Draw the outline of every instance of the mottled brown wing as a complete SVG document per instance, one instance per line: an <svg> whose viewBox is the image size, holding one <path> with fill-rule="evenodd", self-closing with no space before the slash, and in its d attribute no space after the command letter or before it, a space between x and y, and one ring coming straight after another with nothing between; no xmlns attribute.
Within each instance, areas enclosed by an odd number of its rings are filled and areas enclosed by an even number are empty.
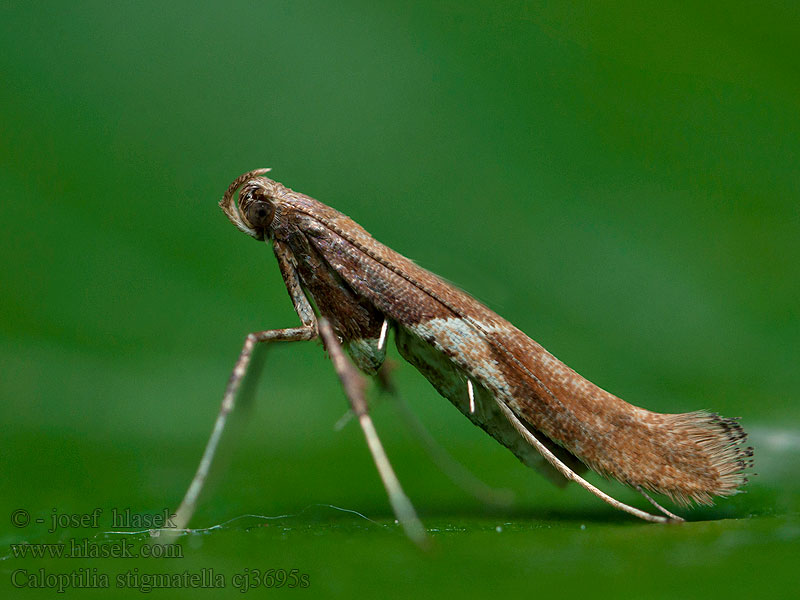
<svg viewBox="0 0 800 600"><path fill-rule="evenodd" d="M508 405L518 417L593 469L628 484L667 494L679 501L710 502L712 495L732 495L746 480L744 473L753 450L742 446L746 436L736 421L704 412L661 414L638 408L597 387L564 364L531 339L472 297L377 241L349 218L309 197L286 190L286 219L290 219L320 255L352 290L415 337L434 348L460 371Z"/></svg>

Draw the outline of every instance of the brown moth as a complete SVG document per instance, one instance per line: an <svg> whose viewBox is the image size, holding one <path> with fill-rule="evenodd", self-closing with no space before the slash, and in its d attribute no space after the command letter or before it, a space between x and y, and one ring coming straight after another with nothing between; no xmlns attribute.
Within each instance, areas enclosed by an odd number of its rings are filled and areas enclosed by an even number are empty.
<svg viewBox="0 0 800 600"><path fill-rule="evenodd" d="M271 244L302 326L249 334L227 386L219 417L195 477L180 508L178 520L185 526L191 515L255 343L312 340L321 335L364 432L398 518L415 541L424 540L424 531L390 466L367 412L360 372L373 376L385 359L387 333L392 330L399 353L418 370L469 419L514 453L522 462L559 481L573 480L612 505L649 521L683 520L657 504L646 491L664 494L680 504L712 502L712 497L733 495L747 480L744 472L752 465L752 448L743 446L747 436L736 420L703 411L678 414L661 414L631 405L580 376L515 327L464 292L372 238L363 228L338 211L263 176L267 168L240 175L230 186L219 204L230 221L249 236ZM637 489L666 516L651 515L607 496L579 475L588 468Z"/></svg>

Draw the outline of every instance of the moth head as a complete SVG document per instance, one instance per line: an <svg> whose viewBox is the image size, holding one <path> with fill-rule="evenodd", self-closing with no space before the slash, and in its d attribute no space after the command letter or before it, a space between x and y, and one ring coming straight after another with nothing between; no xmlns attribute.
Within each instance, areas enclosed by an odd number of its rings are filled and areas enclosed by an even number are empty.
<svg viewBox="0 0 800 600"><path fill-rule="evenodd" d="M229 187L220 203L220 207L229 219L238 229L259 240L263 240L268 237L271 224L275 214L275 204L272 196L273 188L279 184L261 175L271 169L259 169L244 174L236 179ZM238 203L235 199L239 187Z"/></svg>

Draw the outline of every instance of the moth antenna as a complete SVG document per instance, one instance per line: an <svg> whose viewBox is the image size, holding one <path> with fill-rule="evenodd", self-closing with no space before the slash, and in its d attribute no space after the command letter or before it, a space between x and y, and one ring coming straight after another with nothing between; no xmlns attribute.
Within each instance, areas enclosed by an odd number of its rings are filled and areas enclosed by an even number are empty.
<svg viewBox="0 0 800 600"><path fill-rule="evenodd" d="M271 171L271 168L263 168L250 171L239 176L230 184L219 203L219 205L230 221L240 230L252 236L256 233L243 222L238 212L234 198L237 190L247 181Z"/></svg>
<svg viewBox="0 0 800 600"><path fill-rule="evenodd" d="M256 169L245 173L236 178L229 186L223 196L223 198L220 203L220 206L232 206L235 192L247 181L271 171L271 168L262 168L260 169Z"/></svg>

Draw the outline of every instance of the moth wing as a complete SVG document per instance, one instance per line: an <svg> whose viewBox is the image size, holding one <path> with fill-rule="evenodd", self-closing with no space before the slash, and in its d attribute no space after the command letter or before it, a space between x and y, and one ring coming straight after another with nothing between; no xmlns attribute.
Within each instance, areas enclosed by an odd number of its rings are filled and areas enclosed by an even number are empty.
<svg viewBox="0 0 800 600"><path fill-rule="evenodd" d="M443 397L447 398L455 407L471 421L508 449L524 464L536 470L561 488L569 482L527 442L502 413L489 390L456 365L440 350L402 326L397 326L395 342L399 352L408 362L415 366ZM526 423L531 432L565 463L576 472L583 472L587 469L578 459ZM472 381L474 400L470 403L468 381Z"/></svg>

